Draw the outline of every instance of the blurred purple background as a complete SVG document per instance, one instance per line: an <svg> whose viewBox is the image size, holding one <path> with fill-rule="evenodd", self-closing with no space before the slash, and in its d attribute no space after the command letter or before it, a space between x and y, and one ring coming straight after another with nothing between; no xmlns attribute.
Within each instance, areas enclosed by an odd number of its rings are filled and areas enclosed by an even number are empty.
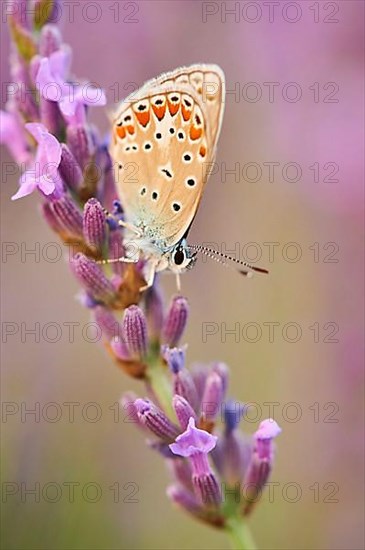
<svg viewBox="0 0 365 550"><path fill-rule="evenodd" d="M100 84L107 92L110 107L148 79L179 66L200 62L218 63L225 71L228 94L215 175L211 178L190 237L191 242L213 242L223 251L238 246L253 258L261 252L260 264L270 269L270 276L246 280L214 263L202 261L183 278L183 290L192 305L186 338L190 361L224 360L230 365L235 398L257 404L245 426L250 433L269 412L268 403L276 402L275 418L283 428L272 481L278 483L272 501L267 492L251 520L259 548L334 549L363 549L363 333L363 184L364 4L360 2L280 2L270 23L269 6L262 2L104 2L76 2L73 22L64 6L62 20L64 37L74 50L73 73ZM65 261L47 262L48 243L56 241L38 214L36 196L13 203L9 201L17 186L17 178L3 177L1 196L3 252L5 243L15 243L14 255L2 255L2 320L19 328L17 334L7 336L2 347L2 397L15 414L2 416L2 481L24 483L24 490L56 482L62 489L61 499L53 504L42 493L39 503L30 495L21 503L21 490L4 503L3 548L225 548L228 543L223 535L196 523L171 507L165 495L168 476L159 458L144 446L143 438L129 423L114 421L115 405L123 391L132 388L142 394L143 388L119 372L98 344L85 341L81 334L89 316L74 297L78 290ZM60 340L51 344L54 332L36 342L34 336L21 333L39 323L41 330L51 321L62 327ZM5 101L5 84L8 80L8 33L2 21L2 107ZM82 490L89 481L98 484L103 492L98 502L91 503L82 498ZM105 133L109 122L103 109L94 109L93 119ZM98 403L102 417L94 423L86 419L97 410L84 408L87 403ZM175 292L173 277L161 278L168 297ZM24 408L32 408L39 402L40 417L20 415ZM75 342L70 342L66 323L81 323L75 329ZM75 503L70 500L65 482L75 482ZM77 402L74 423L68 420L69 402ZM130 502L131 483L138 485L137 502ZM57 403L62 412L59 422L48 421L59 409L48 404ZM215 335L206 336L207 322L217 330ZM268 323L279 323L271 340ZM116 482L120 488L119 503L114 503ZM23 252L38 247L39 258ZM223 334L238 326L239 336ZM224 4L237 13L224 16ZM268 243L276 243L272 259ZM237 176L224 172L238 167ZM11 159L2 149L3 163Z"/></svg>

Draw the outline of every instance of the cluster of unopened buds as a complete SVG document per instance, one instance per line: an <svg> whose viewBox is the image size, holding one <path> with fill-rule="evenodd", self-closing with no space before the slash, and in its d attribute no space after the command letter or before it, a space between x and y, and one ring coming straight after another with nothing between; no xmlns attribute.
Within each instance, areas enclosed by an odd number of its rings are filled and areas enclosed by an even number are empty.
<svg viewBox="0 0 365 550"><path fill-rule="evenodd" d="M168 490L169 497L194 516L217 527L228 528L237 520L249 515L265 484L272 468L274 450L273 440L281 431L274 420L269 419L262 422L252 437L239 432L238 423L245 413L245 407L240 403L227 399L228 369L224 363L186 368L185 347L179 347L188 318L188 302L183 296L175 296L166 311L157 279L151 288L141 292L146 283L142 276L143 260L135 264L124 264L114 260L126 254L123 230L118 222L123 219L123 209L117 198L112 164L108 151L107 140L102 140L96 128L88 122L88 108L93 105L104 105L106 101L102 90L94 89L94 100L90 99L85 87L73 81L69 74L71 51L63 42L57 26L52 23L52 0L38 0L35 5L45 7L32 22L22 11L25 0L14 0L8 16L12 42L11 67L12 85L5 111L1 113L1 141L7 145L17 164L23 168L19 190L12 199L21 198L38 189L44 219L68 247L70 267L83 289L80 301L88 308L102 331L105 347L125 373L146 382L148 399L128 394L122 398L122 405L127 409L137 425L148 437L148 444L167 460L175 480Z"/></svg>

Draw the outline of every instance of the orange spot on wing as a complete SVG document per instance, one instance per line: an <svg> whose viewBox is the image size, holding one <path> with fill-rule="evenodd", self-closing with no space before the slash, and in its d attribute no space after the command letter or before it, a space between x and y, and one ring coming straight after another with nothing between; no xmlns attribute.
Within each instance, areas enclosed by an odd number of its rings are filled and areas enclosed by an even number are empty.
<svg viewBox="0 0 365 550"><path fill-rule="evenodd" d="M124 127L122 126L117 126L116 128L116 132L119 138L124 139L126 136L126 131Z"/></svg>
<svg viewBox="0 0 365 550"><path fill-rule="evenodd" d="M157 106L152 104L152 108L158 120L162 120L164 117L166 109L166 102L165 104L161 106Z"/></svg>
<svg viewBox="0 0 365 550"><path fill-rule="evenodd" d="M133 135L135 133L135 129L133 125L128 125L126 128L129 134Z"/></svg>
<svg viewBox="0 0 365 550"><path fill-rule="evenodd" d="M148 111L144 111L146 112L136 112L135 114L138 121L143 127L146 127L150 119L150 112Z"/></svg>
<svg viewBox="0 0 365 550"><path fill-rule="evenodd" d="M189 135L190 139L194 141L195 140L199 139L202 135L202 128L198 128L192 125L190 126Z"/></svg>
<svg viewBox="0 0 365 550"><path fill-rule="evenodd" d="M187 110L183 103L182 106L182 114L184 121L188 121L190 119L192 112L192 110L191 109Z"/></svg>
<svg viewBox="0 0 365 550"><path fill-rule="evenodd" d="M173 103L169 101L168 100L168 105L169 111L171 115L172 116L173 116L178 112L179 108L179 102Z"/></svg>
<svg viewBox="0 0 365 550"><path fill-rule="evenodd" d="M206 155L206 148L203 146L201 146L199 150L199 152L200 156L205 157Z"/></svg>

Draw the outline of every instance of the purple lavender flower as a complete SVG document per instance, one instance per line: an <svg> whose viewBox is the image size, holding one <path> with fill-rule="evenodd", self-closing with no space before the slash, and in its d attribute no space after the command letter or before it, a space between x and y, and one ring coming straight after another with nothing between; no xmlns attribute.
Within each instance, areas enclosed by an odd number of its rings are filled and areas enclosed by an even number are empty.
<svg viewBox="0 0 365 550"><path fill-rule="evenodd" d="M188 427L185 432L177 437L175 443L171 444L170 448L173 453L190 459L193 471L193 483L195 491L201 502L208 506L218 506L221 501L221 496L218 482L210 467L207 455L215 446L218 438L203 430L196 428L194 418L189 419Z"/></svg>
<svg viewBox="0 0 365 550"><path fill-rule="evenodd" d="M61 146L57 139L50 133L44 125L37 123L28 123L25 126L38 143L38 147L34 163L23 174L20 179L20 187L18 191L12 198L12 201L30 194L37 188L45 195L49 195L55 192L57 188L60 189L62 185L61 179L58 173L58 168L61 158Z"/></svg>
<svg viewBox="0 0 365 550"><path fill-rule="evenodd" d="M244 514L247 515L252 511L253 506L257 501L269 477L272 468L273 460L273 439L281 433L281 429L273 419L267 419L262 422L254 435L255 445L247 472L245 476L244 484L247 503L244 509Z"/></svg>
<svg viewBox="0 0 365 550"><path fill-rule="evenodd" d="M45 57L41 60L38 73L36 79L36 83L43 98L50 101L57 102L64 117L75 117L79 105L102 106L106 104L106 99L103 90L95 88L91 91L91 87L79 86L75 86L66 81L71 61L71 50L65 47L50 54L49 57Z"/></svg>
<svg viewBox="0 0 365 550"><path fill-rule="evenodd" d="M1 110L0 113L0 143L6 145L10 151L13 157L18 164L27 164L31 158L29 148L26 139L23 125L18 114Z"/></svg>

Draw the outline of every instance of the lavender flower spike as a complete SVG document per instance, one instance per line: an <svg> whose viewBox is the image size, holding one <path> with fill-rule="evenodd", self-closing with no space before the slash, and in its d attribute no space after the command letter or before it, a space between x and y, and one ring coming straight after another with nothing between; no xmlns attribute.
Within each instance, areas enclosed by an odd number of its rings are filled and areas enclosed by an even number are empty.
<svg viewBox="0 0 365 550"><path fill-rule="evenodd" d="M74 273L77 278L84 287L84 288L90 292L95 299L98 299L106 303L109 303L113 301L115 297L115 290L111 282L106 277L101 267L82 253L78 253L71 259L71 266Z"/></svg>
<svg viewBox="0 0 365 550"><path fill-rule="evenodd" d="M83 225L83 231L86 243L93 249L100 252L105 242L106 236L106 217L103 208L97 199L92 198L87 201L84 208Z"/></svg>
<svg viewBox="0 0 365 550"><path fill-rule="evenodd" d="M173 453L190 459L193 471L193 483L195 491L201 502L208 506L218 506L221 501L221 495L218 483L216 478L210 467L207 455L215 446L218 438L203 430L196 428L194 418L190 418L187 429L184 433L177 437L175 443L171 444L170 448Z"/></svg>
<svg viewBox="0 0 365 550"><path fill-rule="evenodd" d="M175 296L171 304L163 328L163 337L165 342L171 347L175 347L178 343L182 335L186 325L188 314L188 304L186 298L179 296Z"/></svg>
<svg viewBox="0 0 365 550"><path fill-rule="evenodd" d="M161 409L160 409L150 401L146 399L137 399L134 403L140 421L153 433L159 437L167 441L174 440L179 432L178 428L173 424Z"/></svg>
<svg viewBox="0 0 365 550"><path fill-rule="evenodd" d="M142 358L146 355L147 349L147 325L145 316L142 310L137 305L133 305L126 309L122 325L123 334L125 343L131 355L136 358Z"/></svg>
<svg viewBox="0 0 365 550"><path fill-rule="evenodd" d="M27 171L23 173L20 179L20 187L18 191L12 198L12 201L30 194L38 187L45 195L50 195L55 191L57 186L61 188L61 179L58 173L58 168L61 158L61 146L57 139L50 133L44 125L37 123L29 123L24 126L32 135L38 143L38 148L34 163Z"/></svg>

